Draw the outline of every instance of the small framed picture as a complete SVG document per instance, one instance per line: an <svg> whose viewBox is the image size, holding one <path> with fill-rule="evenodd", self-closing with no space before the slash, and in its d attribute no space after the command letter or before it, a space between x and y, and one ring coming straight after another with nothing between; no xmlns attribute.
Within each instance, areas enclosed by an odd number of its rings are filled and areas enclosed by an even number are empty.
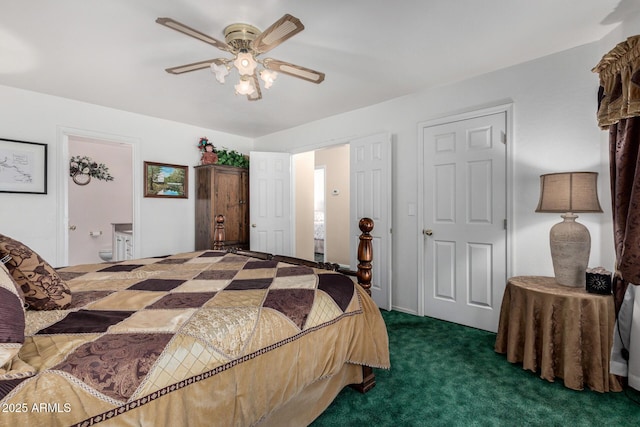
<svg viewBox="0 0 640 427"><path fill-rule="evenodd" d="M171 198L188 198L188 166L170 164L144 161L144 197Z"/></svg>
<svg viewBox="0 0 640 427"><path fill-rule="evenodd" d="M47 144L7 139L0 139L0 192L11 193L22 193L47 194Z"/></svg>

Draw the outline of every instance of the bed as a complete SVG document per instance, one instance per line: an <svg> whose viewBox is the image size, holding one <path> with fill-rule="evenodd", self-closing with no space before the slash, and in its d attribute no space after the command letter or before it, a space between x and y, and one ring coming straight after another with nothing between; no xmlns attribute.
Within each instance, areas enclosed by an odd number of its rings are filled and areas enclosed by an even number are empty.
<svg viewBox="0 0 640 427"><path fill-rule="evenodd" d="M370 223L361 221L358 285L348 271L338 272L338 266L223 247L223 242L216 241L216 249L111 263L70 266L50 272L34 269L36 274L58 276L61 282L44 278L39 283L58 298L52 303L20 283L28 274L16 275L3 266L0 275L3 317L13 314L0 332L15 323L12 334L0 338L0 356L11 357L0 370L0 424L40 426L61 425L98 426L263 425L307 425L316 418L345 386L352 385L364 392L376 385L372 368L389 368L388 340L384 320L368 293L371 275ZM23 311L24 337L20 343L20 323L14 307L6 307L15 298L43 309ZM21 291L11 293L6 274L10 274Z"/></svg>

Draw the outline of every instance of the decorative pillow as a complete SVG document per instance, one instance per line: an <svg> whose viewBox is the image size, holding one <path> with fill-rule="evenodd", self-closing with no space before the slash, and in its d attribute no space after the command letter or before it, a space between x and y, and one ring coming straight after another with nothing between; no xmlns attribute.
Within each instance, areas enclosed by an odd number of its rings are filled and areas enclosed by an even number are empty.
<svg viewBox="0 0 640 427"><path fill-rule="evenodd" d="M21 297L18 287L13 278L4 265L0 262L0 368L9 362L18 352L23 345L25 337L24 335L25 325L24 301Z"/></svg>
<svg viewBox="0 0 640 427"><path fill-rule="evenodd" d="M35 369L19 358L18 354L25 340L25 314L24 309L25 303L19 287L3 263L0 263L0 381L20 379L35 375Z"/></svg>
<svg viewBox="0 0 640 427"><path fill-rule="evenodd" d="M71 302L71 292L69 288L53 267L44 260L36 253L25 245L0 233L0 259L8 254L12 257L5 265L24 294L25 301L30 309L39 310L50 310L67 308Z"/></svg>

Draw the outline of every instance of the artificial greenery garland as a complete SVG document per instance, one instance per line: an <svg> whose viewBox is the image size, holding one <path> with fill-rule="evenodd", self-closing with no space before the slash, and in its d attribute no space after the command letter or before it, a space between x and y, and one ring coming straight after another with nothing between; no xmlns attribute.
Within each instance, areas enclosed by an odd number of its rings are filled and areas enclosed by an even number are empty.
<svg viewBox="0 0 640 427"><path fill-rule="evenodd" d="M241 153L234 150L228 150L224 148L221 150L217 150L218 158L218 164L225 165L229 165L244 168L249 168L249 158Z"/></svg>
<svg viewBox="0 0 640 427"><path fill-rule="evenodd" d="M218 157L217 164L222 165L227 165L244 168L249 168L249 157L235 150L230 150L226 148L218 149L205 137L199 139L198 147L202 153L205 151L207 146L209 145L213 147L213 152L217 154Z"/></svg>

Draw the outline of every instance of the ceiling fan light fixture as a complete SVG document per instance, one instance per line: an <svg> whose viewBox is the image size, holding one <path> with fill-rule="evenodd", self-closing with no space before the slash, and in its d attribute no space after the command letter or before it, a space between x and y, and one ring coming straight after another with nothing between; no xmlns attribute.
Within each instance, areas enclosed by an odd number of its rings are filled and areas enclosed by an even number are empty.
<svg viewBox="0 0 640 427"><path fill-rule="evenodd" d="M245 95L250 95L254 93L255 89L250 78L243 76L242 76L239 82L239 83L234 86L236 93L236 94Z"/></svg>
<svg viewBox="0 0 640 427"><path fill-rule="evenodd" d="M264 69L260 72L260 76L264 83L265 88L268 89L270 88L276 79L278 75L277 72L271 70L265 69Z"/></svg>
<svg viewBox="0 0 640 427"><path fill-rule="evenodd" d="M258 64L253 57L253 55L247 52L238 53L234 62L233 61L234 65L238 70L241 75L253 75L254 72Z"/></svg>
<svg viewBox="0 0 640 427"><path fill-rule="evenodd" d="M217 58L164 69L167 73L178 74L209 68L215 76L217 81L223 85L232 68L236 68L240 76L240 80L234 87L237 94L246 95L249 101L255 101L262 98L262 89L258 75L259 73L265 89L270 88L278 76L278 72L318 84L322 82L325 77L324 73L297 65L271 58L256 60L258 56L270 51L305 28L299 19L289 14L286 14L262 32L257 28L249 24L239 23L231 24L224 29L225 42L220 41L174 20L170 18L156 18L157 23L204 42L232 55L232 58ZM262 69L257 70L260 64Z"/></svg>
<svg viewBox="0 0 640 427"><path fill-rule="evenodd" d="M210 67L212 72L215 74L216 79L219 83L224 84L225 82L225 78L229 73L230 72L227 66L225 65L219 65L214 62L212 62Z"/></svg>

